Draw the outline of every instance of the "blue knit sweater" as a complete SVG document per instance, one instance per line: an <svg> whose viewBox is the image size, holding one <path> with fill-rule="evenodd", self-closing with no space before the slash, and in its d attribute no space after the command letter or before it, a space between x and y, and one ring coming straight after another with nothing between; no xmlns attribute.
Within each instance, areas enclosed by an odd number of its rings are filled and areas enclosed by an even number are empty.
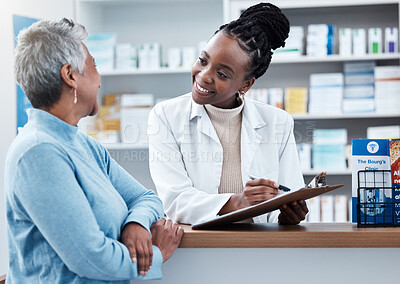
<svg viewBox="0 0 400 284"><path fill-rule="evenodd" d="M159 249L153 245L153 261L151 269L146 277L138 276L137 265L131 261L128 249L119 240L121 231L127 222L137 222L148 230L153 222L163 216L162 203L152 190L147 190L118 165L103 146L77 129L47 112L37 109L29 109L28 114L29 121L13 142L9 150L6 162L5 180L6 198L6 210L8 226L9 258L10 262L6 283L129 283L129 279L148 279L161 278L162 255Z"/></svg>

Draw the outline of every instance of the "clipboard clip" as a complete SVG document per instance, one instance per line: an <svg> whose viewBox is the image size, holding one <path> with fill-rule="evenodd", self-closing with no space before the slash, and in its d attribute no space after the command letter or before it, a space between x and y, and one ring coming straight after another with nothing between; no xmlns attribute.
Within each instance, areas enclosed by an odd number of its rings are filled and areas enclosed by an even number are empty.
<svg viewBox="0 0 400 284"><path fill-rule="evenodd" d="M319 187L326 186L326 172L321 172L320 174L316 175L306 187L307 188Z"/></svg>

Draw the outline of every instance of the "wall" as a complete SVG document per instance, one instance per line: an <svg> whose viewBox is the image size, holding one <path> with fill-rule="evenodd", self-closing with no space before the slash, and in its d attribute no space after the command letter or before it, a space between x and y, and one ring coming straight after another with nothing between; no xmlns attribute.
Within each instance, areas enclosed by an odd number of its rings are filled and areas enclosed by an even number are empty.
<svg viewBox="0 0 400 284"><path fill-rule="evenodd" d="M8 261L8 256L6 236L6 231L4 191L4 166L7 150L16 133L16 94L15 83L13 75L13 34L12 15L15 14L35 18L58 19L64 17L73 18L73 0L12 0L14 1L1 0L0 19L0 36L1 40L0 51L0 88L1 92L0 97L0 165L0 276L7 273Z"/></svg>

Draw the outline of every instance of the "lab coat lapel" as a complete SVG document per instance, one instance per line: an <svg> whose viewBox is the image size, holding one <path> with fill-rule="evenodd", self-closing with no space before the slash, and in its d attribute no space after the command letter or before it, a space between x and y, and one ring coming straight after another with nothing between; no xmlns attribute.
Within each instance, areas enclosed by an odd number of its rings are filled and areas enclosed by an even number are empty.
<svg viewBox="0 0 400 284"><path fill-rule="evenodd" d="M219 144L220 144L220 142L214 127L208 115L207 114L205 109L203 105L196 104L192 99L192 108L191 112L190 119L195 119L193 118L198 117L198 119L197 130L201 132Z"/></svg>
<svg viewBox="0 0 400 284"><path fill-rule="evenodd" d="M258 132L262 127L266 125L265 121L263 120L258 111L254 105L252 100L245 99L245 103L243 111L242 121L241 142L241 166L243 186L248 181L250 172L250 168L253 162L256 157L256 153L259 146L262 140L262 136Z"/></svg>

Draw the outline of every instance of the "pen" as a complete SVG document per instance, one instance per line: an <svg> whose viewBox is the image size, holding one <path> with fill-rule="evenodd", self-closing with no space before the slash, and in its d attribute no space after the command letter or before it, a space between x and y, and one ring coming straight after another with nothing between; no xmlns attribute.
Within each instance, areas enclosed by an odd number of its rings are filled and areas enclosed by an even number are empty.
<svg viewBox="0 0 400 284"><path fill-rule="evenodd" d="M281 191L288 192L291 190L287 187L282 185L278 185L280 186L278 187ZM253 180L256 179L260 179L260 178L253 175L249 175L249 178Z"/></svg>

